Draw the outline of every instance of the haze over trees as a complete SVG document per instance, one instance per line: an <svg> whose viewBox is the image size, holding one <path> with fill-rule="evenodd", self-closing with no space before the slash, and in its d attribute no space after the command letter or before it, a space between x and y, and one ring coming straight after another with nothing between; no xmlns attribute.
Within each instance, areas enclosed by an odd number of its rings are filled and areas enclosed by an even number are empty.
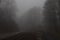
<svg viewBox="0 0 60 40"><path fill-rule="evenodd" d="M47 2L45 4L44 8L45 8L43 13L45 14L42 14L46 17L44 18L45 20L45 25L46 27L51 28L52 28L50 31L55 30L56 22L57 21L56 16L56 2L53 0L47 0ZM48 26L49 26L50 27L48 27ZM53 31L53 32L54 32L55 31Z"/></svg>
<svg viewBox="0 0 60 40"><path fill-rule="evenodd" d="M40 9L41 11L40 7L34 7L32 8L26 12L25 13L22 17L21 15L20 21L19 25L20 23L20 28L22 29L19 29L23 32L33 32L38 30L39 29L38 25L40 25Z"/></svg>
<svg viewBox="0 0 60 40"><path fill-rule="evenodd" d="M60 22L59 17L59 8L60 10L59 5L59 0L47 0L45 4L43 13L44 17L44 22L43 23L44 29L43 30L47 33L49 33L46 35L50 36L51 40L52 38L57 39L58 40L59 36L58 32L59 33L60 32L59 28L60 30L59 23L60 25L59 20ZM52 36L51 37L51 35L52 35ZM55 38L55 37L56 37L57 38Z"/></svg>
<svg viewBox="0 0 60 40"><path fill-rule="evenodd" d="M18 32L19 31L18 28L17 24L16 24L14 19L16 11L16 7L15 2L14 0L0 0L0 33L5 33Z"/></svg>
<svg viewBox="0 0 60 40"><path fill-rule="evenodd" d="M17 11L17 7L16 7L16 4L14 0L0 0L0 33L11 33L11 32L30 32L31 33L31 32L38 32L39 31L40 32L42 29L44 32L47 33L48 36L52 37L52 38L58 38L58 36L56 34L58 34L60 32L60 16L59 16L60 14L59 13L60 13L60 5L59 5L59 0L57 1L57 0L46 0L46 2L44 1L45 2L44 8L42 7L42 5L40 6L41 2L40 3L36 2L37 0L35 0L35 2L31 0L27 2L27 0L24 0L24 2L20 1L21 3L20 4L18 3L20 10L19 11L20 11L18 15L20 16L19 18L19 21L16 23L16 20L18 19L18 16L17 19L15 20L15 17L16 17L16 11ZM39 4L39 5L36 6L36 3ZM42 22L41 22L41 19L42 19ZM25 5L25 3L27 4ZM35 6L34 8L33 6ZM39 6L38 8L37 6ZM26 11L25 13L24 11ZM20 14L22 14L22 16ZM42 15L43 17L41 17ZM17 23L19 24L17 25ZM37 1L40 1L40 0ZM29 4L28 3L29 2ZM41 15L41 14L43 14ZM18 26L19 25L19 27ZM30 34L28 33L28 34ZM25 3L24 3L25 2ZM27 3L26 2L27 2ZM33 2L34 2L34 3ZM36 3L35 3L36 2ZM43 2L42 2L43 3ZM31 3L31 4L30 4ZM33 3L33 4L32 3ZM28 6L27 5L28 5ZM32 7L31 7L32 6ZM26 8L26 9L25 9ZM30 8L30 9L29 8ZM29 10L28 9L29 9ZM21 11L20 10L21 10ZM26 34L27 35L27 34ZM52 36L51 36L52 35ZM45 36L46 37L46 36ZM53 37L52 36L53 36Z"/></svg>

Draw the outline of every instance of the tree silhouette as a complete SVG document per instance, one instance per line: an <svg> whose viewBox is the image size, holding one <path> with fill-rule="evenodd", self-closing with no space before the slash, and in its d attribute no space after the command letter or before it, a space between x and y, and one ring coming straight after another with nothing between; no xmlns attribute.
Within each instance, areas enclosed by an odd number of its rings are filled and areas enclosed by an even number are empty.
<svg viewBox="0 0 60 40"><path fill-rule="evenodd" d="M44 13L43 13L45 17L44 23L46 24L44 25L46 29L45 28L46 32L48 32L48 34L47 35L51 36L53 38L55 39L54 37L56 37L57 38L58 35L56 34L60 32L60 30L58 30L59 29L59 22L60 20L59 20L59 15L60 13L59 13L59 10L60 8L59 8L59 0L47 0L47 2L45 3L45 6L44 6ZM47 30L46 30L47 29ZM52 36L51 35L52 35ZM58 40L58 39L57 40Z"/></svg>
<svg viewBox="0 0 60 40"><path fill-rule="evenodd" d="M14 16L16 12L16 7L14 6L17 6L13 3L15 3L14 0L1 0L0 7L0 33L7 33L16 32L20 31L18 29L18 27L13 18L14 17L16 16Z"/></svg>
<svg viewBox="0 0 60 40"><path fill-rule="evenodd" d="M49 29L52 33L52 30L56 30L54 31L53 32L55 32L56 31L57 23L56 12L56 1L54 0L47 0L46 4L45 2L45 7L43 8L45 8L44 12L45 20L46 25L44 25L48 28L46 29Z"/></svg>

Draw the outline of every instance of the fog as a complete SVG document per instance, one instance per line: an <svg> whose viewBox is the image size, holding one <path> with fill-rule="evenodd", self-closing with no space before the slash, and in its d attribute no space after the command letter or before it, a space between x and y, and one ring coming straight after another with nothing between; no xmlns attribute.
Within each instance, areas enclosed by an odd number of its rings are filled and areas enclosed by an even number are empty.
<svg viewBox="0 0 60 40"><path fill-rule="evenodd" d="M49 37L51 39L52 37L52 40L56 38L59 39L60 39L59 32L60 34L60 19L59 21L60 17L60 13L59 15L60 11L59 13L60 8L59 10L60 5L56 5L57 2L58 4L60 3L55 1L57 0L0 0L0 38L3 38L1 39L8 37L8 36L12 36L14 34L16 39L16 40L19 39L21 38L19 37L26 39L24 38L28 38L28 40L31 38L29 37L33 37L34 40L36 39L34 38L40 39L40 37L44 39L42 40L46 39L49 40ZM13 39L15 38L11 37ZM7 39L8 40L9 38Z"/></svg>
<svg viewBox="0 0 60 40"><path fill-rule="evenodd" d="M37 30L39 27L38 26L39 26L39 24L40 24L43 18L43 16L42 16L42 10L43 10L43 7L46 0L15 0L16 1L16 5L17 5L18 11L16 12L16 20L18 24L20 29L20 32L28 32L33 30ZM36 8L39 8L40 7L40 13L39 14L37 13L37 15L40 15L33 18L32 18L32 15L34 15L34 14L31 14L30 17L28 16L29 14L28 10L32 9L33 8L36 7ZM31 24L29 24L29 20L31 22ZM36 27L31 26L34 24L34 26L36 26ZM34 20L34 18L36 18L37 17L37 20L36 19ZM34 11L33 9L32 11ZM21 20L23 20L21 21ZM33 21L35 21L33 22ZM27 12L28 12L28 13ZM23 17L22 16L23 16ZM27 18L28 17L28 18Z"/></svg>
<svg viewBox="0 0 60 40"><path fill-rule="evenodd" d="M16 0L17 6L19 10L19 13L17 13L17 16L23 16L21 15L25 13L23 12L25 12L31 8L35 6L38 7L40 6L42 8L44 4L45 0Z"/></svg>

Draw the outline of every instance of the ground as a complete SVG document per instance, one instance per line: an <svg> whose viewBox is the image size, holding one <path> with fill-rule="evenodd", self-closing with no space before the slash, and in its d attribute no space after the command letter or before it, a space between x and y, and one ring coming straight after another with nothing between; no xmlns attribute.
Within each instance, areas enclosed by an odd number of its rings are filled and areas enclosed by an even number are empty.
<svg viewBox="0 0 60 40"><path fill-rule="evenodd" d="M30 33L32 32L27 33L29 32L26 32L22 33L16 33L16 35L12 35L14 36L4 38L3 40L42 40L42 36L44 36L42 34L44 33L39 32Z"/></svg>

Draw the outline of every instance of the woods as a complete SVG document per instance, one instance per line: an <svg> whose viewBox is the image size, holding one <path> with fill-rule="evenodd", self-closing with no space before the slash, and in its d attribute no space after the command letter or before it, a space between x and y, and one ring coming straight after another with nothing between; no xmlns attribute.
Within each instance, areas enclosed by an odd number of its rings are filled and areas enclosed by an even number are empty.
<svg viewBox="0 0 60 40"><path fill-rule="evenodd" d="M60 32L59 28L60 30L59 23L60 25L59 20L60 22L59 18L60 20L59 16L60 18L59 13L60 15L59 11L60 13L59 8L60 10L59 5L59 0L47 0L44 7L43 15L45 16L44 19L45 19L44 22L45 23L44 27L45 29L43 30L47 33L46 34L48 40L50 38L50 40L56 40L54 39L58 40L60 36L56 35L60 33ZM49 38L48 38L48 37L49 37Z"/></svg>
<svg viewBox="0 0 60 40"><path fill-rule="evenodd" d="M0 33L5 33L14 32L18 32L18 30L19 32L18 27L14 19L16 11L16 6L14 0L1 0L0 5Z"/></svg>
<svg viewBox="0 0 60 40"><path fill-rule="evenodd" d="M26 5L22 2L22 4L20 4L18 3L19 5L18 6L20 6L19 8L21 7L21 10L19 9L19 12L17 12L17 6L15 0L0 0L0 33L13 33L13 32L19 32L19 34L16 34L17 36L13 37L15 39L15 37L17 37L17 39L16 40L21 38L22 39L22 38L26 38L27 39L27 36L29 38L31 37L31 39L34 39L34 36L37 36L35 38L39 39L41 37L42 38L41 36L45 36L43 37L44 40L46 39L46 40L49 40L50 39L50 40L58 40L60 38L60 3L59 3L60 1L59 0L46 0L45 4L44 4L44 7L42 7L38 5L39 7L36 6L35 3L34 4L35 6L32 5L32 7L29 6L26 6L29 5L29 4L27 4L28 3L27 1L26 2L27 2ZM19 19L18 17L16 17L16 14L19 13L17 16L20 15ZM37 4L39 4L38 2L36 2ZM16 17L16 20L15 20L15 17ZM42 22L40 21L42 19ZM20 37L20 35L23 35ZM42 18L41 16L43 16ZM42 33L40 33L41 31ZM33 35L32 33L34 33ZM10 37L8 39L10 39ZM18 20L18 21L15 21ZM40 36L40 37L37 37ZM32 2L33 3L33 1ZM26 8L26 10L25 9ZM24 11L26 11L24 12ZM21 15L23 15L21 16ZM16 23L16 22L18 22ZM21 34L20 33L21 32ZM22 32L24 32L22 33ZM25 33L27 33L25 34ZM31 5L31 4L30 4ZM21 5L21 6L20 5ZM24 6L25 5L25 6ZM24 6L24 7L23 6ZM41 15L42 14L42 15ZM42 31L43 31L43 32ZM23 36L23 37L22 36ZM21 38L22 37L22 38ZM11 39L12 39L12 38Z"/></svg>

